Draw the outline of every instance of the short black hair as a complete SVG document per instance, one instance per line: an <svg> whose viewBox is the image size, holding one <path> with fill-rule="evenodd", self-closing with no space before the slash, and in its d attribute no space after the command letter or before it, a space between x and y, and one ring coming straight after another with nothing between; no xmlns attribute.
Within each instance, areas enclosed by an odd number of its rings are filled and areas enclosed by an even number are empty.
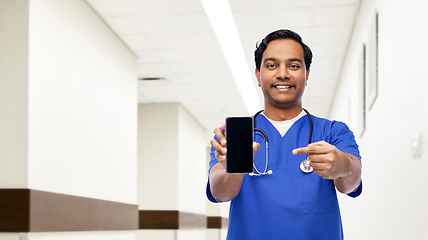
<svg viewBox="0 0 428 240"><path fill-rule="evenodd" d="M279 30L278 30L268 34L265 38L256 44L256 49L254 53L255 59L255 64L257 69L260 70L263 52L266 50L267 46L271 41L281 39L289 39L293 40L297 42L302 46L304 53L304 59L306 67L306 70L309 70L312 61L312 57L313 57L311 49L304 43L303 42L301 36L295 32L291 30L285 29L281 29Z"/></svg>

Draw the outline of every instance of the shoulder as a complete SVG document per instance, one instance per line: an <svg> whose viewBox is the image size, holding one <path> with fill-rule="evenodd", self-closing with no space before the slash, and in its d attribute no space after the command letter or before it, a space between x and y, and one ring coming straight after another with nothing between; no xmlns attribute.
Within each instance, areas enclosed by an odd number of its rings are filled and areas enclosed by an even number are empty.
<svg viewBox="0 0 428 240"><path fill-rule="evenodd" d="M331 133L335 133L344 131L347 132L349 131L350 133L350 130L346 123L340 121L325 119L327 118L316 117L318 116L311 115L312 118L314 123L314 127L323 129L327 132L331 134Z"/></svg>
<svg viewBox="0 0 428 240"><path fill-rule="evenodd" d="M323 118L312 116L313 120L314 128L314 134L317 134L319 138L335 146L339 149L344 152L354 154L357 158L361 159L361 157L358 148L359 148L356 142L354 134L344 122L334 120L330 120Z"/></svg>

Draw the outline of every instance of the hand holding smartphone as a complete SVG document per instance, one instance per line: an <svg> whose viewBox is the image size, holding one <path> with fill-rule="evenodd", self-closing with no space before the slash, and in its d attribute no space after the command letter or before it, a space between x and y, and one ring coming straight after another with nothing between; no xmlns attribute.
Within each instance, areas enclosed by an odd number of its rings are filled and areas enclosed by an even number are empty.
<svg viewBox="0 0 428 240"><path fill-rule="evenodd" d="M226 155L226 171L229 173L249 173L253 172L253 127L253 117L227 117L226 120L226 128L225 132L227 152Z"/></svg>

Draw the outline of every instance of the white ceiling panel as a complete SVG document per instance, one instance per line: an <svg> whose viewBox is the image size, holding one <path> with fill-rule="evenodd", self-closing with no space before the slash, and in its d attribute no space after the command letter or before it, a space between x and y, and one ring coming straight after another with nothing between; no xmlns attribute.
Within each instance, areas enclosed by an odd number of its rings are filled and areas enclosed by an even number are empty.
<svg viewBox="0 0 428 240"><path fill-rule="evenodd" d="M159 54L165 62L196 62L221 61L225 61L225 59L221 49L219 48L202 48L198 49L177 49L159 50L158 52Z"/></svg>
<svg viewBox="0 0 428 240"><path fill-rule="evenodd" d="M258 30L244 30L240 31L240 36L242 44L243 45L245 49L250 50L255 50L256 42L263 39L267 34L265 29L260 29ZM245 52L248 53L247 51Z"/></svg>
<svg viewBox="0 0 428 240"><path fill-rule="evenodd" d="M162 63L164 62L160 55L159 55L157 51L153 50L135 50L134 52L137 56L139 58L139 62L142 63Z"/></svg>
<svg viewBox="0 0 428 240"><path fill-rule="evenodd" d="M176 75L180 82L184 84L193 84L191 83L198 84L210 82L214 82L218 84L218 85L222 85L225 83L233 83L233 78L230 72L223 73L219 73L218 72L209 74L200 73L196 74L192 73L178 74Z"/></svg>
<svg viewBox="0 0 428 240"><path fill-rule="evenodd" d="M185 14L154 15L136 16L132 16L131 18L134 23L143 34L160 33L177 33L196 32L205 31L211 26L205 14L203 13L187 13Z"/></svg>
<svg viewBox="0 0 428 240"><path fill-rule="evenodd" d="M188 93L187 89L183 86L180 84L170 84L155 86L146 86L140 83L142 82L140 80L138 88L139 92L143 93L144 94L152 94L156 93L163 94L170 94L174 95L175 94Z"/></svg>
<svg viewBox="0 0 428 240"><path fill-rule="evenodd" d="M350 5L354 5L358 6L360 1L358 0L315 0L316 6L339 6Z"/></svg>
<svg viewBox="0 0 428 240"><path fill-rule="evenodd" d="M314 12L314 25L317 26L344 26L342 25L348 26L352 25L356 14L357 6L352 6L324 7L316 8Z"/></svg>
<svg viewBox="0 0 428 240"><path fill-rule="evenodd" d="M220 95L229 94L236 94L237 90L237 89L236 85L232 82L231 82L220 84L214 81L210 82L204 81L204 82L188 84L183 84L184 87L190 92L204 92L208 89L213 92L223 93Z"/></svg>
<svg viewBox="0 0 428 240"><path fill-rule="evenodd" d="M165 34L149 34L145 35L147 39L152 46L157 49L183 49L190 48L188 49L195 48L208 48L219 47L215 34L210 31L205 32L189 33Z"/></svg>
<svg viewBox="0 0 428 240"><path fill-rule="evenodd" d="M134 51L141 50L152 49L152 47L150 43L149 43L144 35L140 34L134 34L132 35L122 35L120 36L121 38L130 49Z"/></svg>
<svg viewBox="0 0 428 240"><path fill-rule="evenodd" d="M133 34L137 34L141 33L139 31L133 23L128 17L118 16L114 16L112 17L106 17L105 20L110 27L118 34L120 35Z"/></svg>
<svg viewBox="0 0 428 240"><path fill-rule="evenodd" d="M341 42L337 43L314 43L310 45L310 47L315 57L321 57L319 58L326 57L339 57L339 59L343 59L341 58L345 56L346 49L349 43L345 42Z"/></svg>
<svg viewBox="0 0 428 240"><path fill-rule="evenodd" d="M206 74L222 72L225 73L229 72L229 68L226 62L224 61L218 61L214 62L192 62L172 63L168 64L170 68L173 72L177 74L184 73L204 73Z"/></svg>
<svg viewBox="0 0 428 240"><path fill-rule="evenodd" d="M254 10L256 5L260 11L262 11L278 9L284 9L305 8L312 7L313 3L313 0L298 0L300 1L292 0L230 0L230 4L232 8L234 11L249 10Z"/></svg>
<svg viewBox="0 0 428 240"><path fill-rule="evenodd" d="M139 64L138 65L138 77L163 77L168 74L171 74L171 71L167 65L162 63L141 63Z"/></svg>
<svg viewBox="0 0 428 240"><path fill-rule="evenodd" d="M239 93L232 94L232 93L225 94L221 92L207 91L209 92L194 92L190 94L196 99L203 100L219 99L220 98L224 100L224 99L235 100L240 98L240 97Z"/></svg>
<svg viewBox="0 0 428 240"><path fill-rule="evenodd" d="M212 130L224 122L224 117L248 115L247 111L215 34L199 0L87 0L113 30L138 57L138 77L160 77L168 80L160 85L139 82L138 102L143 103L180 102L207 130L207 136L212 137ZM229 0L249 67L253 72L255 43L274 30L287 28L298 32L313 51L314 57L308 84L302 103L311 113L323 117L328 117L329 111L357 12L360 4L360 0ZM258 85L252 72L253 84ZM262 97L261 89L257 93Z"/></svg>
<svg viewBox="0 0 428 240"><path fill-rule="evenodd" d="M234 12L235 20L239 30L260 29L271 29L268 31L285 28L293 28L305 26L311 26L312 22L312 13L311 9L301 8L291 9L288 11L285 9L275 9L267 11L261 11L257 10L251 11L238 11Z"/></svg>
<svg viewBox="0 0 428 240"><path fill-rule="evenodd" d="M117 3L116 0L87 0L87 1L93 8L97 10L97 11L100 15L105 17L110 16L122 16L125 14L124 13Z"/></svg>
<svg viewBox="0 0 428 240"><path fill-rule="evenodd" d="M123 10L127 15L152 15L165 14L188 13L203 12L202 6L199 0L138 0L116 0L118 4Z"/></svg>
<svg viewBox="0 0 428 240"><path fill-rule="evenodd" d="M313 29L313 37L312 41L315 43L330 43L345 42L347 43L350 38L350 35L352 30L352 26L324 26L322 27L317 27Z"/></svg>

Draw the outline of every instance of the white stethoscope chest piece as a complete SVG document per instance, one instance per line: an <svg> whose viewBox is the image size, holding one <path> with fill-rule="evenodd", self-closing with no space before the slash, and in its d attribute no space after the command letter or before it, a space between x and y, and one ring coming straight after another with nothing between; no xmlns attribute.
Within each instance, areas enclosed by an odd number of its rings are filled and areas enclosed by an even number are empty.
<svg viewBox="0 0 428 240"><path fill-rule="evenodd" d="M301 171L305 173L311 173L313 170L313 168L309 165L310 161L309 159L305 159L305 160L301 162L300 167Z"/></svg>

